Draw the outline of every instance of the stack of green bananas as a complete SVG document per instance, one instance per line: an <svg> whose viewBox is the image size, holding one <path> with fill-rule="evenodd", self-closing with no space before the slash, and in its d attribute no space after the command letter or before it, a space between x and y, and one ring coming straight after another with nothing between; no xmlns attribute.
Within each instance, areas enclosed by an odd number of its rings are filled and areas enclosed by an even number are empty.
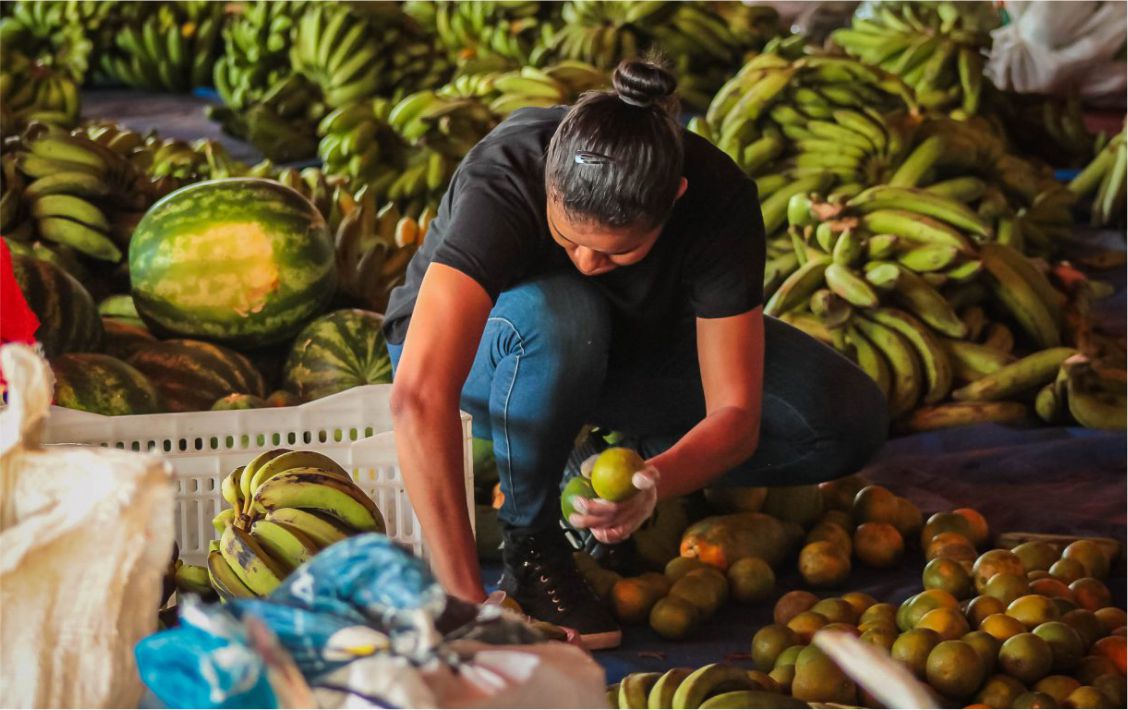
<svg viewBox="0 0 1128 710"><path fill-rule="evenodd" d="M15 134L32 121L37 121L67 127L73 126L78 121L80 108L78 86L74 78L66 73L32 61L22 54L4 51L0 53L0 63L4 64L0 72L0 105L3 109L3 131L5 136Z"/></svg>
<svg viewBox="0 0 1128 710"><path fill-rule="evenodd" d="M44 124L36 124L27 130L16 157L17 166L28 182L23 194L23 200L35 221L35 234L40 240L65 246L94 259L117 263L132 234L133 218L150 205L152 197L148 177L127 158L98 142L81 135L71 135L62 129Z"/></svg>
<svg viewBox="0 0 1128 710"><path fill-rule="evenodd" d="M355 6L342 4L313 3L303 13L295 28L291 53L291 64L294 70L306 77L320 88L325 106L334 109L376 96L399 97L417 87L433 86L443 82L451 67L436 51L434 44L414 31L394 6L388 11L373 7L384 3L368 3Z"/></svg>
<svg viewBox="0 0 1128 710"><path fill-rule="evenodd" d="M187 92L193 87L210 85L215 61L222 48L221 33L223 18L223 5L202 0L189 0L184 2L151 4L152 10L145 12L138 23L122 22L116 29L114 50L103 53L100 58L101 69L108 76L129 86L154 91Z"/></svg>
<svg viewBox="0 0 1128 710"><path fill-rule="evenodd" d="M1084 355L1074 354L1064 360L1056 371L1046 368L1051 371L1043 377L1045 383L1035 397L1035 408L1038 415L1045 422L1058 425L1074 422L1088 428L1124 431L1127 425L1128 400L1125 394L1127 384L1123 369L1117 370L1102 367ZM982 389L968 394L982 396Z"/></svg>
<svg viewBox="0 0 1128 710"><path fill-rule="evenodd" d="M224 52L213 68L214 85L221 100L230 110L241 111L262 100L263 94L287 77L291 72L289 53L292 43L292 32L295 21L305 7L305 2L271 2L267 0L257 0L239 6L238 11L230 17L223 27Z"/></svg>
<svg viewBox="0 0 1128 710"><path fill-rule="evenodd" d="M335 231L340 223L342 215L338 199L340 191L347 190L347 180L343 175L327 172L321 168L309 167L299 170L289 166L278 172L274 179L298 192L308 199L322 214L331 230Z"/></svg>
<svg viewBox="0 0 1128 710"><path fill-rule="evenodd" d="M698 668L676 667L664 672L640 672L628 674L619 683L608 687L607 699L610 706L624 710L642 708L671 708L678 710L737 708L785 708L808 707L806 703L797 700L783 693L780 684L764 673L724 663L714 663Z"/></svg>
<svg viewBox="0 0 1128 710"><path fill-rule="evenodd" d="M335 110L326 115L318 125L317 132L321 137L318 147L318 154L329 173L345 177L357 187L368 186L377 194L385 194L399 175L407 160L408 146L390 126L387 119L393 107L387 99L375 98L361 101Z"/></svg>
<svg viewBox="0 0 1128 710"><path fill-rule="evenodd" d="M966 115L978 114L982 94L985 53L991 42L989 31L998 25L998 18L990 3L944 1L936 3L902 2L880 2L867 5L869 17L855 16L851 27L837 30L831 36L833 42L850 54L898 75L914 88L921 105L931 109L945 110L958 108Z"/></svg>
<svg viewBox="0 0 1128 710"><path fill-rule="evenodd" d="M1038 158L1056 167L1080 167L1093 157L1098 148L1098 137L1090 133L1083 120L1082 103L1079 96L1064 98L1019 94L1014 92L992 91L986 96L987 102L982 113L1001 124L1013 149L1024 155Z"/></svg>
<svg viewBox="0 0 1128 710"><path fill-rule="evenodd" d="M0 234L7 240L18 242L30 242L34 236L34 224L23 202L23 194L26 184L16 165L16 157L14 153L6 153L0 160L0 222Z"/></svg>
<svg viewBox="0 0 1128 710"><path fill-rule="evenodd" d="M613 69L621 60L638 56L649 46L653 29L667 22L676 13L679 3L659 1L649 2L634 0L627 2L615 2L607 0L570 0L561 7L562 26L558 27L549 41L542 40L543 49L534 53L534 59L576 59L606 70Z"/></svg>
<svg viewBox="0 0 1128 710"><path fill-rule="evenodd" d="M249 142L261 151L268 159L281 162L289 162L311 158L317 153L316 125L327 111L319 89L304 76L294 73L279 78L249 106L239 109L229 106L208 106L205 111L208 117L221 123L225 132Z"/></svg>
<svg viewBox="0 0 1128 710"><path fill-rule="evenodd" d="M86 36L82 27L68 19L67 3L54 0L42 0L37 2L21 1L12 3L5 3L11 14L0 19L0 44L6 52L13 51L21 54L40 65L50 67L81 84L85 77L93 44Z"/></svg>
<svg viewBox="0 0 1128 710"><path fill-rule="evenodd" d="M1096 226L1108 226L1124 223L1125 211L1126 184L1128 169L1128 146L1124 130L1114 137L1098 152L1096 156L1069 184L1069 190L1080 197L1092 196L1090 215L1090 223Z"/></svg>
<svg viewBox="0 0 1128 710"><path fill-rule="evenodd" d="M245 466L237 467L221 483L222 496L232 507L221 511L212 522L220 538L212 542L207 561L210 584L223 600L268 595L296 568L333 543L362 532L386 532L383 517L372 500L355 484L347 472L330 458L316 452L276 449L259 454Z"/></svg>
<svg viewBox="0 0 1128 710"><path fill-rule="evenodd" d="M464 0L438 3L427 0L410 0L404 4L404 11L424 28L433 33L450 56L457 59L478 58L494 55L519 65L528 65L537 42L551 33L556 5L528 0L490 0L469 2Z"/></svg>
<svg viewBox="0 0 1128 710"><path fill-rule="evenodd" d="M489 82L494 94L490 96L489 109L501 119L518 109L529 107L546 107L573 103L583 92L604 88L609 84L609 76L606 72L586 63L574 60L564 60L541 69L526 67L497 75Z"/></svg>

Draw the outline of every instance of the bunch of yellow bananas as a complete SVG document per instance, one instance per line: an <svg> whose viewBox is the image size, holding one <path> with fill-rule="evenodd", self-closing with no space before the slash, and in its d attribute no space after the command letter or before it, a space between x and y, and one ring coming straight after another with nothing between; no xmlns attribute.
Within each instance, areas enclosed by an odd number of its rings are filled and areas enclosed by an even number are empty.
<svg viewBox="0 0 1128 710"><path fill-rule="evenodd" d="M349 536L363 532L385 532L384 519L374 503L341 466L330 458L317 452L276 449L258 455L245 466L237 467L221 483L221 495L231 507L220 512L212 522L220 538L212 542L207 561L208 581L223 600L268 595L291 572L326 547ZM198 571L191 578L200 578Z"/></svg>
<svg viewBox="0 0 1128 710"><path fill-rule="evenodd" d="M611 707L623 710L634 708L672 708L679 710L738 708L790 708L809 707L805 703L785 694L781 685L765 673L723 663L713 663L699 668L677 667L664 672L639 672L628 674L619 683L608 687L608 702Z"/></svg>

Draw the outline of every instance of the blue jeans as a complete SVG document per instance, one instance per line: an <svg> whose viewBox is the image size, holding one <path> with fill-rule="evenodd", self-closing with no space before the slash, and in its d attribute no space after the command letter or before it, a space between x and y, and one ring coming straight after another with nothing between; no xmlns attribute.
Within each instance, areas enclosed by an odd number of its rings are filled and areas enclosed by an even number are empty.
<svg viewBox="0 0 1128 710"><path fill-rule="evenodd" d="M706 415L692 316L663 325L664 342L629 343L615 338L610 306L596 288L576 273L555 273L524 282L501 294L491 311L474 362L461 394L461 408L472 415L474 437L491 439L505 501L499 516L506 525L526 528L552 524L559 515L558 498L562 474L580 428L587 422L629 435L645 458L666 450ZM885 440L888 428L887 406L881 390L849 359L787 324L765 316L765 363L760 440L756 454L718 480L715 485L766 486L812 484L856 472ZM398 363L402 346L388 345L394 367Z"/></svg>

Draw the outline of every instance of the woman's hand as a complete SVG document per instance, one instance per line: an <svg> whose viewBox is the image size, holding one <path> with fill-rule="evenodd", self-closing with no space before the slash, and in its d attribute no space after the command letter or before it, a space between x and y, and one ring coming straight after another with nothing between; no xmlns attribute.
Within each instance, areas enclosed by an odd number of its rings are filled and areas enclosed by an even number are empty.
<svg viewBox="0 0 1128 710"><path fill-rule="evenodd" d="M627 539L652 516L657 502L657 488L660 477L658 469L649 465L643 469L634 473L632 477L632 485L638 490L634 495L618 503L597 499L574 498L573 505L578 513L572 515L569 521L574 527L590 529L594 537L601 542L611 544L621 542ZM581 465L581 473L587 475L597 456L592 456Z"/></svg>

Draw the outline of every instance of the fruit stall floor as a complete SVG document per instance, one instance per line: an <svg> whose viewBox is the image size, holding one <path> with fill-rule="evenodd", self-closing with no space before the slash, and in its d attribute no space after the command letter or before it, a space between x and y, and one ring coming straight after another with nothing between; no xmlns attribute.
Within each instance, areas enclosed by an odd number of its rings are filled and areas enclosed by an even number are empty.
<svg viewBox="0 0 1128 710"><path fill-rule="evenodd" d="M1107 536L1125 542L1126 510L1126 434L1060 427L1023 430L988 424L891 439L862 474L872 482L883 484L917 504L927 514L969 505L985 515L994 532L1011 531ZM666 642L645 626L626 628L622 647L594 654L606 670L609 684L629 672L666 669L678 665L695 667L728 658L743 663L755 630L771 621L771 605L744 608L730 603L683 642ZM208 96L173 96L102 90L83 95L84 117L118 121L139 132L156 128L163 137L193 140L204 136L220 140L235 159L253 162L261 158L253 148L224 134L202 114ZM882 601L898 602L919 590L923 563L918 553L908 556L895 570L854 569L848 588L868 592ZM1107 330L1123 336L1125 324L1124 268L1093 275L1116 284L1118 293L1098 304L1097 315ZM1109 583L1116 606L1125 606L1125 572L1123 553ZM1085 239L1123 250L1124 234L1081 231ZM793 562L782 571L776 588L781 592L802 586ZM484 570L486 581L496 581L499 569L492 565Z"/></svg>

